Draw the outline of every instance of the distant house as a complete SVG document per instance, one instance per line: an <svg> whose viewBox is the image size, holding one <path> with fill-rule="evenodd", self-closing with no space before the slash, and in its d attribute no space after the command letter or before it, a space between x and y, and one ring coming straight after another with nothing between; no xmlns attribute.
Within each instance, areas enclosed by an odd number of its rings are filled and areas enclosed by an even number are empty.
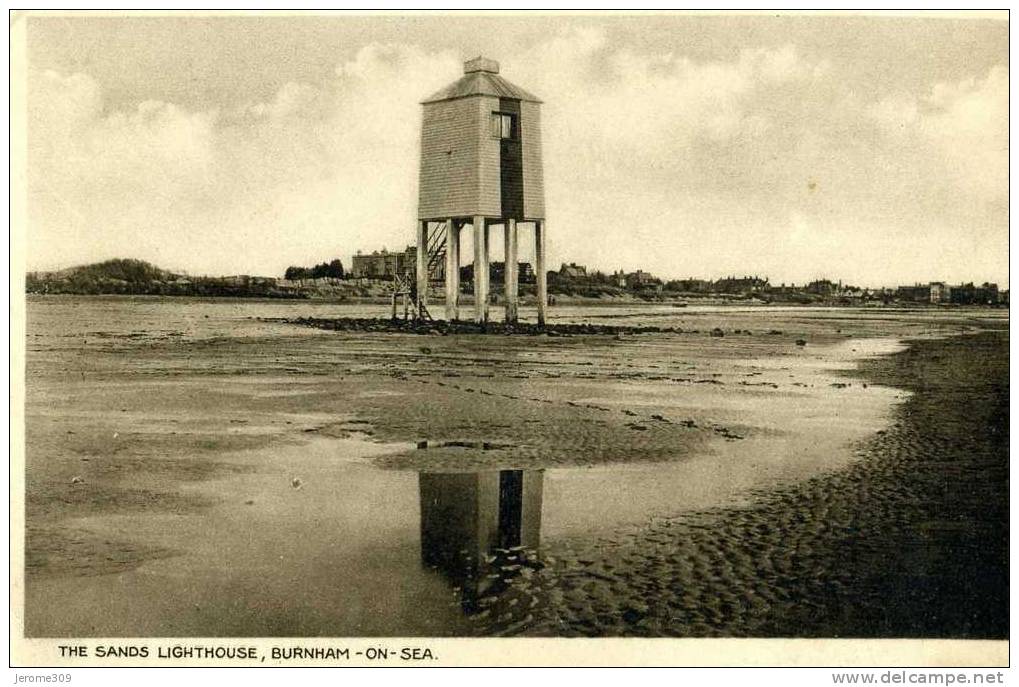
<svg viewBox="0 0 1019 687"><path fill-rule="evenodd" d="M647 272L640 270L628 274L626 277L627 284L632 287L642 287L658 283L660 280L653 275Z"/></svg>
<svg viewBox="0 0 1019 687"><path fill-rule="evenodd" d="M839 286L835 283L827 279L823 279L810 282L803 289L808 293L824 296L831 296L835 294L839 291Z"/></svg>
<svg viewBox="0 0 1019 687"><path fill-rule="evenodd" d="M748 276L744 276L740 278L733 276L717 280L713 285L713 290L718 293L737 294L749 294L762 292L770 290L770 285L767 278L761 278L756 275L752 277Z"/></svg>
<svg viewBox="0 0 1019 687"><path fill-rule="evenodd" d="M929 284L930 294L930 302L933 304L950 302L951 294L951 287L947 284L943 282L933 282Z"/></svg>
<svg viewBox="0 0 1019 687"><path fill-rule="evenodd" d="M996 283L989 283L985 282L982 286L978 294L983 300L981 301L990 304L996 304L1000 302L1000 296L998 286Z"/></svg>
<svg viewBox="0 0 1019 687"><path fill-rule="evenodd" d="M517 275L518 283L523 284L534 284L536 280L535 272L531 263L527 262L518 262ZM489 283L496 284L503 282L505 274L505 265L504 261L493 261L489 263ZM460 267L459 270L461 284L473 283L474 277L474 267L473 262Z"/></svg>
<svg viewBox="0 0 1019 687"><path fill-rule="evenodd" d="M582 279L587 277L587 267L570 262L569 264L563 263L559 271L560 277L567 279Z"/></svg>
<svg viewBox="0 0 1019 687"><path fill-rule="evenodd" d="M950 294L950 303L965 305L974 304L986 305L989 304L997 304L1000 300L998 286L994 283L985 283L980 286L975 286L972 282L951 287Z"/></svg>
<svg viewBox="0 0 1019 687"><path fill-rule="evenodd" d="M930 285L915 284L911 286L898 286L895 292L895 298L901 302L930 303Z"/></svg>
<svg viewBox="0 0 1019 687"><path fill-rule="evenodd" d="M668 283L670 290L692 293L709 293L712 289L712 282L708 280L692 278L676 280Z"/></svg>
<svg viewBox="0 0 1019 687"><path fill-rule="evenodd" d="M490 284L499 284L505 281L505 261L493 261L489 263ZM517 275L518 283L535 283L535 274L532 265L527 262L517 262ZM473 282L473 263L460 268L461 278L462 282Z"/></svg>
<svg viewBox="0 0 1019 687"><path fill-rule="evenodd" d="M414 274L416 270L416 246L408 246L403 252L390 252L385 249L367 254L363 254L359 251L353 258L351 269L352 276L359 278L391 279L397 274Z"/></svg>

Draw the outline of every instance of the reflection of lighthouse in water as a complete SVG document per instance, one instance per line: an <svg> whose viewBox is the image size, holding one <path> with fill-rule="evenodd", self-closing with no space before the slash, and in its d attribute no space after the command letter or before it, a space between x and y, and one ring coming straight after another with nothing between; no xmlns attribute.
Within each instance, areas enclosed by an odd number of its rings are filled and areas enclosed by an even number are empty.
<svg viewBox="0 0 1019 687"><path fill-rule="evenodd" d="M513 571L533 560L540 541L543 470L504 470L478 473L419 473L421 515L421 550L423 563L442 572L460 591L464 612L475 613L481 596L497 593L511 581Z"/></svg>

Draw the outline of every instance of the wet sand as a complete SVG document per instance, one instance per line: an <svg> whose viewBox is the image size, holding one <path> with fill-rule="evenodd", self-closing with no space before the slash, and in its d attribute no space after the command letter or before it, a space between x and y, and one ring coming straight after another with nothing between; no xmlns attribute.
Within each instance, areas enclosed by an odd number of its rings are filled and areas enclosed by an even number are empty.
<svg viewBox="0 0 1019 687"><path fill-rule="evenodd" d="M593 542L565 542L547 553L553 571L539 570L533 589L542 598L540 619L529 623L527 633L575 636L708 636L1008 638L1008 336L1003 332L938 340L914 341L906 352L868 362L860 374L873 383L892 384L915 392L898 410L893 425L859 447L860 461L844 469L798 484L757 493L750 507L709 511L656 520L650 526ZM494 631L481 623L480 635ZM555 574L556 565L571 574Z"/></svg>
<svg viewBox="0 0 1019 687"><path fill-rule="evenodd" d="M1008 496L982 492L986 513L961 507L1007 448L1007 422L985 406L1002 393L993 365L967 366L956 359L1003 360L1007 376L1007 334L968 336L914 343L903 353L898 340L1008 326L978 311L947 314L826 311L662 313L654 319L683 333L553 337L433 336L324 331L259 320L250 308L225 318L221 303L175 315L177 305L102 302L120 324L94 331L94 317L83 318L80 332L60 303L29 318L27 509L27 629L29 636L447 634L664 635L1001 636L995 592L966 606L970 620L945 609L947 597L964 549L986 570L992 590L1001 568L985 543L1001 535ZM496 553L480 573L499 582L465 606L467 589L422 562L419 486L427 475L486 474L500 469L544 476L540 547ZM639 312L606 313L578 313L574 321L606 316L641 323ZM936 501L947 474L961 490L947 502ZM911 599L913 611L887 612L892 597ZM916 404L936 392L927 411L943 415L924 417ZM1005 444L977 445L989 431Z"/></svg>

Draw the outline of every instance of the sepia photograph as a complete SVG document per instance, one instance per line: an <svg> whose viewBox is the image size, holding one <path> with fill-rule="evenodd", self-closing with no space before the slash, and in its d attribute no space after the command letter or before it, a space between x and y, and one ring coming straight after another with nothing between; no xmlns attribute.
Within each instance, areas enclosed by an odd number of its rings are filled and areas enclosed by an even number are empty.
<svg viewBox="0 0 1019 687"><path fill-rule="evenodd" d="M1009 13L699 12L11 12L11 663L16 666L867 665L1008 666L1009 619Z"/></svg>

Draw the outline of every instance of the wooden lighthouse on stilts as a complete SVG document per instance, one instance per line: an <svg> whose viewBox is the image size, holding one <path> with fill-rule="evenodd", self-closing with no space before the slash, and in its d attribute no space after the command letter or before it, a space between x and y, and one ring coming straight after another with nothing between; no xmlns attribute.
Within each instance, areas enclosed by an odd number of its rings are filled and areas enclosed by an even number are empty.
<svg viewBox="0 0 1019 687"><path fill-rule="evenodd" d="M445 282L445 319L459 320L460 232L469 225L473 230L475 321L489 321L489 248L492 228L502 226L505 251L505 300L506 322L518 321L518 239L522 226L533 225L539 325L545 323L547 307L544 194L541 149L540 100L499 75L499 63L480 57L466 62L462 78L423 101L423 112L417 241L416 290L419 316L427 312L428 284L433 278Z"/></svg>

